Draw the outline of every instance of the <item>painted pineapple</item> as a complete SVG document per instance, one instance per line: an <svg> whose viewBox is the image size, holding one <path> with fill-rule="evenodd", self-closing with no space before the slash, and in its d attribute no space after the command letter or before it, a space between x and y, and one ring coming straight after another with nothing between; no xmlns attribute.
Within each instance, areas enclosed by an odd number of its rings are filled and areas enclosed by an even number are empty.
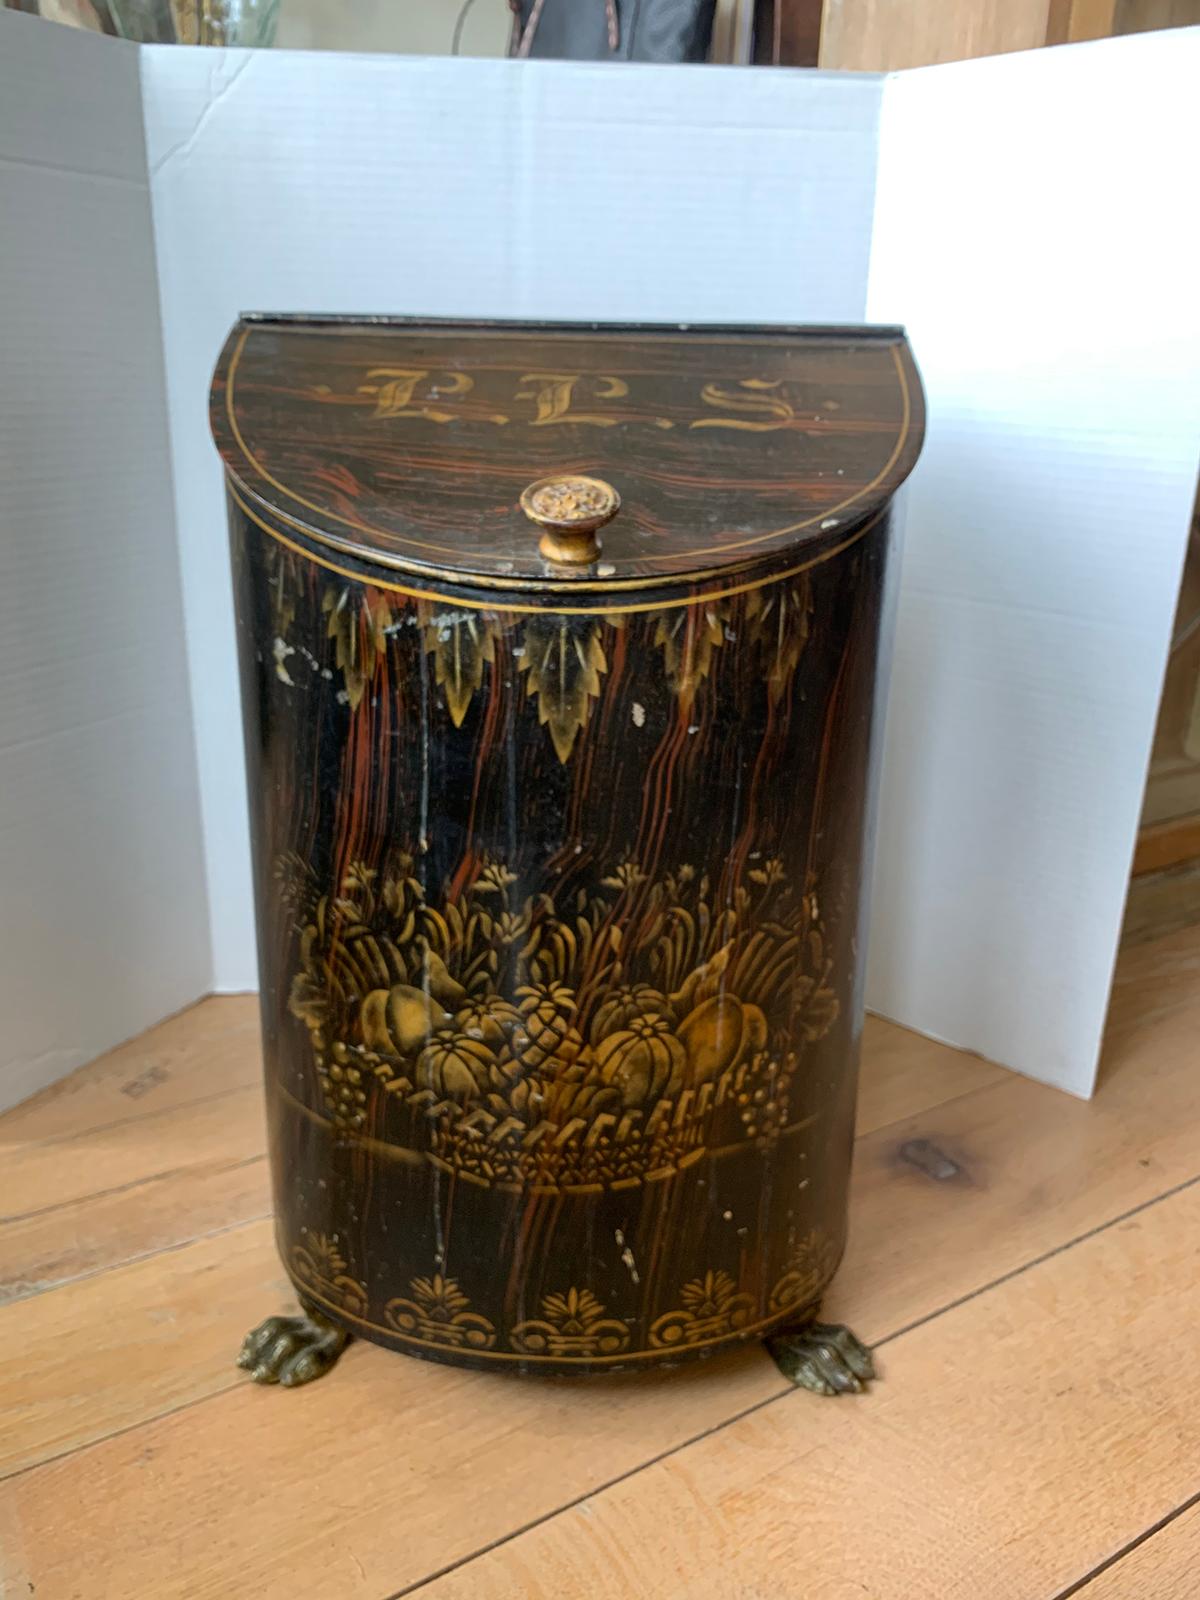
<svg viewBox="0 0 1200 1600"><path fill-rule="evenodd" d="M583 1041L572 1020L576 1009L574 993L565 984L552 983L521 986L517 991L520 1008L520 1023L511 1036L505 1062L506 1071L517 1078L531 1073L552 1076L578 1059L584 1048Z"/></svg>

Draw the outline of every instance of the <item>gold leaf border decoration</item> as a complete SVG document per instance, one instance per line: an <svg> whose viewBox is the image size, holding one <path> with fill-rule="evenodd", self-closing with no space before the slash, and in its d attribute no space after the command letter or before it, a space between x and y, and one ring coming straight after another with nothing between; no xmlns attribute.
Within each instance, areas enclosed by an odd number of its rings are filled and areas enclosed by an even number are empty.
<svg viewBox="0 0 1200 1600"><path fill-rule="evenodd" d="M617 1354L627 1349L630 1341L630 1330L626 1323L605 1316L605 1308L591 1291L572 1287L564 1293L551 1293L542 1300L542 1318L522 1322L511 1329L510 1342L514 1350L524 1354L562 1359L589 1359Z"/></svg>
<svg viewBox="0 0 1200 1600"><path fill-rule="evenodd" d="M811 584L808 574L796 579L753 591L747 596L746 611L751 636L759 650L770 700L774 705L781 699L793 676L810 634L813 605Z"/></svg>
<svg viewBox="0 0 1200 1600"><path fill-rule="evenodd" d="M767 1301L767 1310L773 1316L780 1311L802 1311L815 1304L837 1266L837 1248L829 1235L814 1227L793 1249L787 1266Z"/></svg>
<svg viewBox="0 0 1200 1600"><path fill-rule="evenodd" d="M498 619L487 613L451 610L421 601L418 608L425 652L433 656L436 682L444 695L451 720L455 728L461 727L475 693L482 688L485 666L494 664L496 642L503 629Z"/></svg>
<svg viewBox="0 0 1200 1600"><path fill-rule="evenodd" d="M683 1348L700 1343L707 1343L736 1332L748 1324L754 1314L754 1302L751 1294L739 1292L733 1278L723 1270L710 1271L684 1285L680 1293L680 1307L656 1318L649 1331L649 1345L653 1348Z"/></svg>
<svg viewBox="0 0 1200 1600"><path fill-rule="evenodd" d="M620 613L586 614L545 612L525 618L514 654L525 677L527 696L537 700L539 726L547 727L560 762L566 765L600 695L609 668L602 627L623 628L627 619ZM437 601L417 599L415 607L425 653L433 657L436 683L444 696L454 728L462 727L475 695L482 690L486 666L495 666L496 646L517 624L510 614L456 608ZM387 652L389 634L400 616L385 591L360 583L328 583L321 592L321 608L347 704L356 710ZM667 685L687 714L729 636L729 623L737 614L729 601L719 598L649 614L653 645L660 651ZM777 704L789 685L810 635L813 604L810 578L806 575L751 591L745 601L746 630L760 658L770 700ZM297 616L295 559L286 553L271 556L266 578L271 608L277 676L287 685L293 682L287 660L298 649L288 636Z"/></svg>
<svg viewBox="0 0 1200 1600"><path fill-rule="evenodd" d="M367 686L387 652L387 632L394 620L389 602L382 592L358 584L327 588L322 595L322 609L327 617L326 636L334 641L336 666L342 675L346 698L352 710L357 709Z"/></svg>
<svg viewBox="0 0 1200 1600"><path fill-rule="evenodd" d="M429 1277L416 1277L408 1284L412 1298L395 1298L385 1306L384 1316L388 1326L398 1333L429 1343L470 1350L489 1350L496 1344L496 1329L487 1318L470 1310L470 1300L454 1278L435 1273Z"/></svg>
<svg viewBox="0 0 1200 1600"><path fill-rule="evenodd" d="M364 1316L367 1309L367 1293L365 1284L349 1275L347 1264L341 1252L338 1236L302 1230L306 1242L293 1246L289 1258L292 1272L302 1287L308 1287L329 1303L358 1317Z"/></svg>
<svg viewBox="0 0 1200 1600"><path fill-rule="evenodd" d="M594 700L599 696L608 665L601 641L601 627L598 619L568 615L549 615L528 618L523 630L519 669L526 674L526 694L537 697L539 725L548 727L557 757L563 765L569 760L579 732L586 726Z"/></svg>
<svg viewBox="0 0 1200 1600"><path fill-rule="evenodd" d="M685 712L690 711L697 691L712 669L714 652L724 644L726 620L729 612L728 603L718 601L654 614L654 643L661 650L668 684Z"/></svg>

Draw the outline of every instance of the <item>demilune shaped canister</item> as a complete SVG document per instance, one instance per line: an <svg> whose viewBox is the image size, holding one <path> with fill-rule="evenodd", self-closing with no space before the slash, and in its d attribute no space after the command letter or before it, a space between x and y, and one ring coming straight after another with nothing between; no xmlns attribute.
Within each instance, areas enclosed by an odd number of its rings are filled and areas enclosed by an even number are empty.
<svg viewBox="0 0 1200 1600"><path fill-rule="evenodd" d="M421 1357L508 1371L560 1373L647 1367L766 1337L791 1375L825 1393L860 1387L871 1358L848 1331L814 1320L844 1246L863 991L864 899L879 732L893 496L915 463L924 431L921 382L899 329L575 325L247 316L231 332L211 387L212 426L227 474L258 920L264 1057L278 1244L304 1313L269 1317L238 1358L260 1381L304 1382L326 1368L351 1334Z"/></svg>

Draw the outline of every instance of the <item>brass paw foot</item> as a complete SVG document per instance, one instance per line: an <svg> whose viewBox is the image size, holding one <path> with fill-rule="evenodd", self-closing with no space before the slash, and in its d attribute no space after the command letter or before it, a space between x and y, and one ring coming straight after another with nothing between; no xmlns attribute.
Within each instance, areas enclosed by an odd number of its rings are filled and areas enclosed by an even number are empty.
<svg viewBox="0 0 1200 1600"><path fill-rule="evenodd" d="M238 1366L249 1371L254 1382L292 1387L307 1383L320 1376L334 1365L350 1338L346 1330L315 1312L295 1316L274 1316L267 1319L246 1336L237 1359Z"/></svg>
<svg viewBox="0 0 1200 1600"><path fill-rule="evenodd" d="M814 1321L802 1329L782 1333L767 1340L768 1349L783 1374L795 1384L819 1394L832 1396L862 1392L868 1382L876 1376L871 1353L848 1328L839 1324L826 1324Z"/></svg>

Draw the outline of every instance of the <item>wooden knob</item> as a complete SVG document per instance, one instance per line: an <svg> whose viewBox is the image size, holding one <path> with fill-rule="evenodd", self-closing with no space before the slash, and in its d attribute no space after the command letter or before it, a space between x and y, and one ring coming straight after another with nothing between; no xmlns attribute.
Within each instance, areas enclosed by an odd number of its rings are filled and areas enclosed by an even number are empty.
<svg viewBox="0 0 1200 1600"><path fill-rule="evenodd" d="M528 485L520 497L520 505L527 516L542 528L539 546L541 554L551 561L572 564L586 564L596 561L601 550L596 531L613 517L620 508L620 498L616 490L604 480L582 476L570 475L543 478Z"/></svg>

